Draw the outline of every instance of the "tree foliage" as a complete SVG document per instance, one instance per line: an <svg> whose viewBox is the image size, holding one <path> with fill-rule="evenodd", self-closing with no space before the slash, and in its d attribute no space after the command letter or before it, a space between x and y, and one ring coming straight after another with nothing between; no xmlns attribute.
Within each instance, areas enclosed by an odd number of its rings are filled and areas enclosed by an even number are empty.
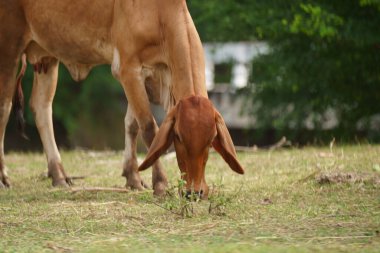
<svg viewBox="0 0 380 253"><path fill-rule="evenodd" d="M267 1L263 0L249 1L231 1L209 0L207 1L192 1L191 6L194 10L195 19L202 37L207 40L221 40L225 41L261 39L269 42L271 49L269 54L258 57L253 63L251 84L245 93L253 108L252 112L258 117L258 128L274 128L279 130L292 129L293 132L305 128L306 121L316 129L322 129L329 111L334 111L338 123L335 127L339 136L354 136L360 130L364 136L371 139L374 133L379 139L379 132L370 131L370 117L380 113L380 36L378 30L380 26L380 0L311 0ZM207 10L204 15L201 10Z"/></svg>

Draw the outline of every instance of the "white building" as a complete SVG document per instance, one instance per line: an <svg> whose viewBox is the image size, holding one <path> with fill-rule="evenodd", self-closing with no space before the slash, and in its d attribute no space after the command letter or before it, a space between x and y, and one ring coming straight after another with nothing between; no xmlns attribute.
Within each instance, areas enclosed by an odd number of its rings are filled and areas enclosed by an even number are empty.
<svg viewBox="0 0 380 253"><path fill-rule="evenodd" d="M231 78L230 83L232 88L241 88L247 85L249 78L252 59L261 54L266 54L268 51L268 45L264 42L231 42L227 43L203 43L206 61L206 83L208 90L212 90L215 86L215 65L232 62Z"/></svg>

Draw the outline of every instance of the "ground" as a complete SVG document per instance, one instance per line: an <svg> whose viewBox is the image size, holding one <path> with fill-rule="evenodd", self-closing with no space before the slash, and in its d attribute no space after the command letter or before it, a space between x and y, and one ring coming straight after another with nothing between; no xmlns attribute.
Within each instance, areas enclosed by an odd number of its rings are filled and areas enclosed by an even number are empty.
<svg viewBox="0 0 380 253"><path fill-rule="evenodd" d="M107 192L81 192L73 193L68 190L53 189L42 174L46 171L45 155L37 153L10 153L5 156L13 186L11 190L0 190L0 252L292 252L380 252L380 146L367 145L339 146L321 148L311 147L300 149L261 150L254 152L239 153L238 157L246 171L244 176L235 174L216 153L212 153L207 164L206 177L211 188L210 201L190 202L180 198L177 193L183 184L179 179L179 171L173 154L161 159L167 170L170 183L169 195L164 199L157 199L152 196L152 191L123 193ZM123 186L125 182L121 176L122 152L97 152L76 150L62 152L63 161L67 171L73 176L86 175L85 179L75 181L76 187L100 186L105 187ZM141 174L148 183L151 179L151 169Z"/></svg>

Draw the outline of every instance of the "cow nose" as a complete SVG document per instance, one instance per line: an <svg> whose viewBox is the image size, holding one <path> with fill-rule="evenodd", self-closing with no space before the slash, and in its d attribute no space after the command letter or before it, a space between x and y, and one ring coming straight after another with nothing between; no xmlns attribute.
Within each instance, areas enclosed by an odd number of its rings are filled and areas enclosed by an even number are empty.
<svg viewBox="0 0 380 253"><path fill-rule="evenodd" d="M196 200L201 199L203 194L203 190L197 191L195 191L187 190L185 196L187 200Z"/></svg>

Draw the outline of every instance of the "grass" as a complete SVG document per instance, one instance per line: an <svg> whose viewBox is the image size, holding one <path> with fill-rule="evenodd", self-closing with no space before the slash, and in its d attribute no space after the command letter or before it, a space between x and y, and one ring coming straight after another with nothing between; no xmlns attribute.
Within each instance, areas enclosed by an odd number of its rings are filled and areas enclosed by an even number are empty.
<svg viewBox="0 0 380 253"><path fill-rule="evenodd" d="M249 153L238 153L239 159L246 171L244 177L233 173L216 153L212 153L207 164L206 175L212 193L209 201L188 202L178 197L179 171L174 157L168 156L161 160L167 169L170 184L169 196L164 199L154 199L151 191L126 193L100 192L96 193L84 192L74 193L50 187L50 181L42 178L41 173L46 172L45 155L32 153L10 153L5 156L13 186L11 190L0 190L0 252L380 252L380 185L378 180L380 176L380 146L363 145L326 148L285 149L274 151L261 151ZM72 175L86 175L86 179L76 181L76 186L123 186L125 182L121 175L122 152L63 151L62 157L66 170ZM335 172L350 173L359 180L321 184L315 179L318 175ZM141 174L148 183L151 179L150 170Z"/></svg>

